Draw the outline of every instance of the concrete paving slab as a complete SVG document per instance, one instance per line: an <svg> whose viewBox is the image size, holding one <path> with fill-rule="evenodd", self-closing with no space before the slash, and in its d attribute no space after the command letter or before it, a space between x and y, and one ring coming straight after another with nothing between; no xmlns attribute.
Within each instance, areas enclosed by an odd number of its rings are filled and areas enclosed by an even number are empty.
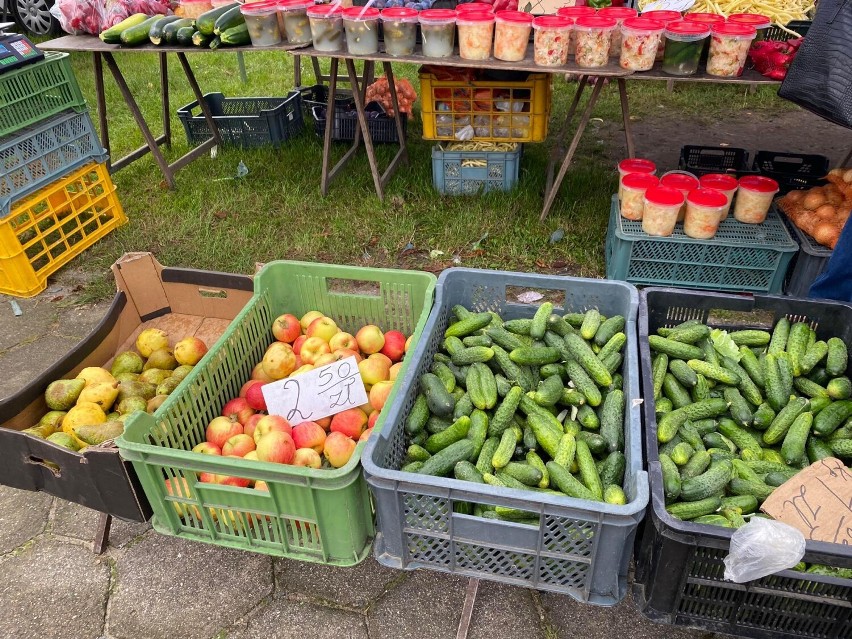
<svg viewBox="0 0 852 639"><path fill-rule="evenodd" d="M534 591L528 589L487 581L480 581L477 596L468 635L469 639L491 639L497 635L502 639L546 639L542 629L540 616L533 600Z"/></svg>
<svg viewBox="0 0 852 639"><path fill-rule="evenodd" d="M29 384L71 349L79 340L52 334L42 336L32 343L22 346L13 348L0 356L0 370L4 371L3 379L0 383L0 396L5 397L12 395Z"/></svg>
<svg viewBox="0 0 852 639"><path fill-rule="evenodd" d="M103 631L104 614L109 588L110 571L108 564L84 548L41 537L33 545L0 559L0 609L4 610L0 618L0 635L5 639L70 639L88 639L98 637Z"/></svg>
<svg viewBox="0 0 852 639"><path fill-rule="evenodd" d="M273 592L273 571L270 557L157 534L150 534L118 556L116 564L117 579L108 612L107 634L116 639L174 639L177 635L183 639L208 639L249 612Z"/></svg>
<svg viewBox="0 0 852 639"><path fill-rule="evenodd" d="M44 531L47 524L53 498L45 493L19 490L5 486L0 486L0 554L8 552L19 546Z"/></svg>
<svg viewBox="0 0 852 639"><path fill-rule="evenodd" d="M410 572L407 579L393 589L368 612L368 626L371 639L392 639L411 638L434 639L455 637L464 603L467 579L427 570Z"/></svg>
<svg viewBox="0 0 852 639"><path fill-rule="evenodd" d="M365 608L371 601L375 601L394 580L398 580L401 576L400 571L385 568L371 557L354 567L344 568L319 565L308 566L303 562L288 560L276 560L276 578L279 589L288 594L298 593L334 604L360 609Z"/></svg>
<svg viewBox="0 0 852 639"><path fill-rule="evenodd" d="M0 353L19 345L30 345L49 332L50 328L58 322L61 311L53 304L38 298L23 299L13 298L23 312L21 316L16 316L10 303L11 297L0 295Z"/></svg>
<svg viewBox="0 0 852 639"><path fill-rule="evenodd" d="M250 617L230 630L221 634L217 639L304 639L368 639L364 617L357 613L316 605L306 602L291 601L284 597L276 597Z"/></svg>
<svg viewBox="0 0 852 639"><path fill-rule="evenodd" d="M89 543L93 543L99 524L101 513L75 503L57 498L53 516L52 529L53 534L80 540ZM108 547L114 549L120 548L146 531L150 529L150 523L128 522L113 518L110 530Z"/></svg>

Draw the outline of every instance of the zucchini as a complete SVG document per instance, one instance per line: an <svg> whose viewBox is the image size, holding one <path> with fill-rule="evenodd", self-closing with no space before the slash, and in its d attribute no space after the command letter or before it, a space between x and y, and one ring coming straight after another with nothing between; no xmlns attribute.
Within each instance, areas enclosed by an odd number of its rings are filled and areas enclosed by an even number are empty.
<svg viewBox="0 0 852 639"><path fill-rule="evenodd" d="M688 360L699 360L704 358L704 351L698 347L655 335L648 336L648 342L651 349L660 353L664 353L672 358Z"/></svg>
<svg viewBox="0 0 852 639"><path fill-rule="evenodd" d="M841 375L846 371L848 354L846 345L840 338L832 337L827 341L828 349L826 360L826 370L829 376L837 376Z"/></svg>
<svg viewBox="0 0 852 639"><path fill-rule="evenodd" d="M183 27L194 27L194 19L182 18L181 19L168 23L163 27L161 37L161 44L172 45L177 44L177 31Z"/></svg>
<svg viewBox="0 0 852 639"><path fill-rule="evenodd" d="M220 35L225 31L231 28L236 27L245 23L244 18L240 11L240 6L238 5L225 11L215 19L213 30L213 34Z"/></svg>
<svg viewBox="0 0 852 639"><path fill-rule="evenodd" d="M151 28L163 16L159 14L150 18L139 24L130 27L122 31L119 37L122 46L138 46L148 41L148 35Z"/></svg>
<svg viewBox="0 0 852 639"><path fill-rule="evenodd" d="M157 22L154 23L149 31L149 40L156 45L160 45L162 41L163 31L166 26L171 23L180 20L180 16L171 15L160 18Z"/></svg>
<svg viewBox="0 0 852 639"><path fill-rule="evenodd" d="M196 20L196 27L201 34L207 36L214 36L214 26L216 21L220 16L233 9L239 9L239 4L234 3L232 4L215 8L200 15Z"/></svg>
<svg viewBox="0 0 852 639"><path fill-rule="evenodd" d="M193 34L191 40L193 45L199 47L203 47L208 45L212 39L212 35L206 35L196 30Z"/></svg>
<svg viewBox="0 0 852 639"><path fill-rule="evenodd" d="M474 445L472 441L468 439L462 439L451 444L434 455L425 461L419 472L422 474L440 476L446 476L452 471L458 462L467 460L470 458Z"/></svg>
<svg viewBox="0 0 852 639"><path fill-rule="evenodd" d="M144 13L135 13L101 33L98 37L104 42L110 44L120 44L120 36L123 31L127 29L141 24L150 18Z"/></svg>

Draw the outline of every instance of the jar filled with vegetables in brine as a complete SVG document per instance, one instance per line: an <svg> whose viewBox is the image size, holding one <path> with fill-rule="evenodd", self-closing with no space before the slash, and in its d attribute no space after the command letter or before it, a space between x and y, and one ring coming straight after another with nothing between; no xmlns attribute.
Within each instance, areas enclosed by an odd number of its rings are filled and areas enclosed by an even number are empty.
<svg viewBox="0 0 852 639"><path fill-rule="evenodd" d="M726 196L720 192L712 189L703 189L699 188L694 190L687 196L686 207L686 213L684 221L684 233L688 236L695 239L709 239L715 236L722 217L722 211L729 205Z"/></svg>
<svg viewBox="0 0 852 639"><path fill-rule="evenodd" d="M494 57L499 60L514 62L524 60L531 30L533 18L531 14L518 11L498 11L495 16Z"/></svg>
<svg viewBox="0 0 852 639"><path fill-rule="evenodd" d="M561 66L567 63L569 41L574 19L561 16L543 15L533 19L534 39L534 61L537 66Z"/></svg>
<svg viewBox="0 0 852 639"><path fill-rule="evenodd" d="M488 60L491 56L491 51L495 21L495 17L493 13L471 11L458 14L456 22L458 27L459 47L460 57L469 60Z"/></svg>
<svg viewBox="0 0 852 639"><path fill-rule="evenodd" d="M641 13L640 17L653 19L663 23L666 27L671 22L679 21L682 17L681 12L670 10L654 10ZM660 38L660 42L657 51L656 60L659 61L663 60L666 40L664 31Z"/></svg>
<svg viewBox="0 0 852 639"><path fill-rule="evenodd" d="M370 7L353 6L343 10L343 20L348 52L357 55L370 55L378 52L378 22L380 15L380 10Z"/></svg>
<svg viewBox="0 0 852 639"><path fill-rule="evenodd" d="M428 9L419 12L419 20L422 38L422 52L424 56L436 58L450 57L454 54L456 11L448 9Z"/></svg>
<svg viewBox="0 0 852 639"><path fill-rule="evenodd" d="M309 19L307 15L307 10L314 5L312 0L278 0L278 16L280 21L283 25L284 30L283 34L289 44L296 45L307 45L312 43L312 33Z"/></svg>
<svg viewBox="0 0 852 639"><path fill-rule="evenodd" d="M279 27L277 13L277 3L273 0L257 2L242 5L240 11L244 18L252 45L256 47L272 46L280 43L282 39Z"/></svg>
<svg viewBox="0 0 852 639"><path fill-rule="evenodd" d="M621 180L627 175L633 173L641 173L653 175L657 172L656 164L650 160L639 158L628 158L619 162L617 168L619 175L619 181L618 198L621 199L622 193Z"/></svg>
<svg viewBox="0 0 852 639"><path fill-rule="evenodd" d="M557 16L569 18L574 22L581 17L595 16L596 12L594 8L587 6L573 6L571 7L562 7L557 10ZM576 41L576 32L573 28L569 36L568 50L569 57L575 55Z"/></svg>
<svg viewBox="0 0 852 639"><path fill-rule="evenodd" d="M655 62L657 50L664 27L663 23L648 18L631 18L624 21L621 26L622 41L619 62L621 68L633 71L646 71L651 70Z"/></svg>
<svg viewBox="0 0 852 639"><path fill-rule="evenodd" d="M620 181L621 195L620 213L622 217L629 220L638 221L643 219L645 194L648 189L657 187L659 184L659 178L652 174L644 173L631 173L624 176Z"/></svg>
<svg viewBox="0 0 852 639"><path fill-rule="evenodd" d="M779 189L778 183L769 177L751 175L740 178L734 209L734 216L737 221L749 224L760 224L765 220L773 200Z"/></svg>
<svg viewBox="0 0 852 639"><path fill-rule="evenodd" d="M662 67L664 73L677 76L686 76L695 74L698 69L702 53L711 29L705 24L698 23L684 20L668 24L664 32L666 44Z"/></svg>
<svg viewBox="0 0 852 639"><path fill-rule="evenodd" d="M645 196L642 223L643 231L649 235L665 237L672 234L677 221L678 212L684 204L685 199L682 193L675 189L660 186L647 189Z"/></svg>
<svg viewBox="0 0 852 639"><path fill-rule="evenodd" d="M613 31L609 51L609 57L619 57L621 48L621 25L627 19L634 18L638 16L638 11L632 8L620 6L611 6L602 8L598 12L598 16L613 18L617 21L617 28Z"/></svg>
<svg viewBox="0 0 852 639"><path fill-rule="evenodd" d="M315 5L308 8L306 13L309 20L314 47L317 51L328 52L337 52L343 50L343 29L342 16L338 5Z"/></svg>
<svg viewBox="0 0 852 639"><path fill-rule="evenodd" d="M706 70L708 74L720 77L737 77L742 74L747 58L748 52L757 30L750 25L731 23L715 24L711 28L711 37Z"/></svg>
<svg viewBox="0 0 852 639"><path fill-rule="evenodd" d="M727 219L734 196L738 188L738 181L735 176L726 174L707 174L699 177L699 187L702 189L713 189L722 193L727 197L727 204L720 213L720 222Z"/></svg>
<svg viewBox="0 0 852 639"><path fill-rule="evenodd" d="M672 188L680 191L684 197L684 204L681 208L678 213L677 221L679 222L684 220L686 209L685 200L689 193L699 187L699 181L693 174L683 171L672 171L663 175L660 182L661 186Z"/></svg>
<svg viewBox="0 0 852 639"><path fill-rule="evenodd" d="M576 20L574 30L576 38L575 61L579 67L592 68L606 66L609 60L609 53L611 37L617 26L617 21L613 18L597 16L581 17Z"/></svg>
<svg viewBox="0 0 852 639"><path fill-rule="evenodd" d="M416 38L416 31L418 19L418 13L416 9L401 7L394 7L381 10L385 52L389 55L397 57L410 55L414 53Z"/></svg>

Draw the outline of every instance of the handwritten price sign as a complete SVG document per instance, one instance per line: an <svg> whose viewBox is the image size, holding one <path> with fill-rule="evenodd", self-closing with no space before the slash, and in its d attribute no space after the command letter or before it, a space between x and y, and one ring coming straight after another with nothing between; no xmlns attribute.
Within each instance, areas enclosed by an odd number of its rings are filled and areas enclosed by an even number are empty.
<svg viewBox="0 0 852 639"><path fill-rule="evenodd" d="M368 403L368 397L361 378L355 357L349 357L296 376L266 384L261 388L269 413L282 416L293 424L320 419Z"/></svg>

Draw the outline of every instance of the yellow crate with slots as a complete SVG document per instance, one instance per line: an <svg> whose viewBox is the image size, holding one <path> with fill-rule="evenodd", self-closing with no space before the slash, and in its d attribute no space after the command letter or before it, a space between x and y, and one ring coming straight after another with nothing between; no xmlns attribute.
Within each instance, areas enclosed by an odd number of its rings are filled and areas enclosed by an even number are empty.
<svg viewBox="0 0 852 639"><path fill-rule="evenodd" d="M551 105L552 85L552 74L530 74L526 81L474 81L440 80L432 73L420 72L423 126L423 138L429 140L457 140L455 134L468 125L474 126L474 140L498 142L541 142L546 139Z"/></svg>
<svg viewBox="0 0 852 639"><path fill-rule="evenodd" d="M0 219L0 293L30 298L45 289L48 277L101 238L127 221L105 164L91 163L73 172L50 185L11 205L11 211Z"/></svg>

